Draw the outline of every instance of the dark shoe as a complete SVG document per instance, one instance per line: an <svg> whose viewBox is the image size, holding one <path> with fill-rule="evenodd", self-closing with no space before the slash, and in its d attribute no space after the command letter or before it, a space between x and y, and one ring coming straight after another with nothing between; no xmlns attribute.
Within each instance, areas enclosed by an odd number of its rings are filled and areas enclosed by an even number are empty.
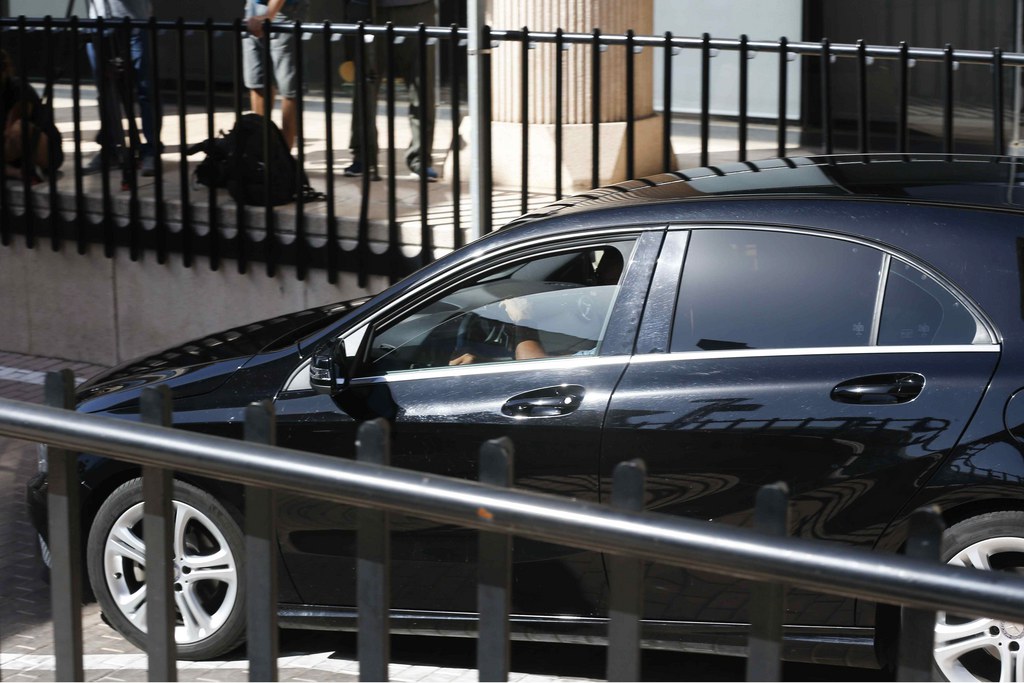
<svg viewBox="0 0 1024 683"><path fill-rule="evenodd" d="M418 171L413 171L414 175L418 176L425 175L427 182L430 183L437 182L439 177L437 171L432 167L428 167L425 172L425 174L422 174Z"/></svg>
<svg viewBox="0 0 1024 683"><path fill-rule="evenodd" d="M82 175L92 175L101 172L102 168L102 152L97 152L82 168ZM116 165L108 161L108 165L113 168Z"/></svg>
<svg viewBox="0 0 1024 683"><path fill-rule="evenodd" d="M343 175L347 177L363 177L364 169L360 161L355 161L348 167L343 170ZM376 169L370 169L370 177L372 181L379 181L381 178Z"/></svg>
<svg viewBox="0 0 1024 683"><path fill-rule="evenodd" d="M141 161L141 175L144 177L154 177L156 172L155 156L151 154L142 156Z"/></svg>

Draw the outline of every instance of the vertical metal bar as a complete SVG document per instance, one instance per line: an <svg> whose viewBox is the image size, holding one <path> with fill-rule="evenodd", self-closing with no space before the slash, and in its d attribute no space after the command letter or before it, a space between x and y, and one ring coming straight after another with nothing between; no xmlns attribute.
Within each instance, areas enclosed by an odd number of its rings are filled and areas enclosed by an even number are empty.
<svg viewBox="0 0 1024 683"><path fill-rule="evenodd" d="M600 29L596 28L593 30L592 49L592 106L591 110L592 126L591 155L592 164L591 179L591 187L598 187L600 183L600 134L601 108L601 54Z"/></svg>
<svg viewBox="0 0 1024 683"><path fill-rule="evenodd" d="M900 42L899 62L898 107L897 150L901 153L907 153L909 149L909 131L908 114L909 92L909 70L910 66L909 49L905 40Z"/></svg>
<svg viewBox="0 0 1024 683"><path fill-rule="evenodd" d="M675 169L676 164L672 154L672 146L671 142L672 132L673 62L674 50L672 32L665 32L665 43L663 53L663 79L662 148L662 169L665 173Z"/></svg>
<svg viewBox="0 0 1024 683"><path fill-rule="evenodd" d="M50 210L46 222L49 227L51 242L51 250L55 252L59 251L62 245L63 237L63 220L59 211L55 210L58 206L57 179L56 169L47 160L48 199ZM53 50L47 49L45 60L45 92L50 93L51 104L54 78ZM51 15L47 15L44 19L44 45L52 45L53 28ZM48 148L48 154L52 159L53 151ZM30 153L34 155L34 150Z"/></svg>
<svg viewBox="0 0 1024 683"><path fill-rule="evenodd" d="M296 82L296 186L298 190L295 199L295 232L294 237L296 278L301 281L306 279L309 267L309 254L306 230L305 197L306 175L304 169L305 158L304 145L304 77L302 68L296 70L295 78ZM293 28L294 54L296 64L304 64L302 30L300 21L296 21ZM331 72L327 72L324 76L329 77Z"/></svg>
<svg viewBox="0 0 1024 683"><path fill-rule="evenodd" d="M426 265L434 260L433 236L428 217L429 201L427 172L430 151L424 141L420 147L419 202L421 230L420 266ZM427 109L434 104L432 95L428 96L426 91L434 89L433 81L428 78L428 66L433 67L429 64L427 44L426 25L420 22L417 36L419 80L421 85L419 115L419 122L422 140L433 136L426 133L429 119Z"/></svg>
<svg viewBox="0 0 1024 683"><path fill-rule="evenodd" d="M867 66L866 45L864 39L858 39L857 44L857 86L858 108L858 149L860 153L865 154L869 152L869 125L867 77Z"/></svg>
<svg viewBox="0 0 1024 683"><path fill-rule="evenodd" d="M626 100L625 104L626 128L626 175L629 180L635 177L635 154L636 150L635 139L635 110L634 106L635 74L635 46L634 41L635 35L633 30L629 29L626 34L625 75L625 92Z"/></svg>
<svg viewBox="0 0 1024 683"><path fill-rule="evenodd" d="M641 620L643 608L643 578L644 562L631 557L609 554L610 595L609 600L609 642L607 650L607 677L609 681L640 681L640 664ZM646 466L642 460L634 459L617 465L613 474L613 487L611 504L613 508L629 511L642 511L645 500Z"/></svg>
<svg viewBox="0 0 1024 683"><path fill-rule="evenodd" d="M33 206L31 189L32 183L33 170L29 164L22 163L20 176L24 200L23 221L25 244L27 248L31 249L35 248L35 210ZM22 88L20 96L21 138L20 144L24 155L30 148L30 122L29 118L30 110L27 88ZM24 65L28 63L26 55L27 31L26 17L22 15L18 20L19 39L17 53L17 64Z"/></svg>
<svg viewBox="0 0 1024 683"><path fill-rule="evenodd" d="M480 194L481 196L479 225L484 234L493 231L493 197L492 136L491 128L493 115L492 108L492 64L490 26L484 25L481 30L482 52L479 61L480 74L479 79L481 105L480 107L482 123L479 133ZM472 4L484 0L470 0ZM474 122L472 130L476 131L477 127Z"/></svg>
<svg viewBox="0 0 1024 683"><path fill-rule="evenodd" d="M360 287L366 287L368 283L368 275L367 264L370 253L369 242L369 200L371 176L377 172L376 166L377 160L373 153L376 149L376 141L370 146L370 116L376 117L376 102L370 103L367 82L368 74L366 50L366 39L367 35L364 22L360 21L357 28L355 50L356 82L358 111L353 111L353 116L361 117L360 136L361 159L363 166L361 178L360 204L357 233L356 253L358 266L357 271L357 282Z"/></svg>
<svg viewBox="0 0 1024 683"><path fill-rule="evenodd" d="M520 107L521 129L521 170L520 193L520 212L525 214L528 210L529 166L529 86L530 82L529 75L529 49L530 45L528 27L522 26L520 58Z"/></svg>
<svg viewBox="0 0 1024 683"><path fill-rule="evenodd" d="M177 681L175 633L176 613L173 586L174 581L173 572L174 553L173 544L174 514L172 498L173 474L168 469L146 464L143 468L143 530L145 542L146 594L146 649L149 661L149 680ZM171 426L171 390L165 385L143 389L140 398L140 414L143 423L166 427Z"/></svg>
<svg viewBox="0 0 1024 683"><path fill-rule="evenodd" d="M205 61L205 107L207 139L212 139L216 137L216 130L214 122L214 113L216 106L214 98L215 89L214 78L214 40L212 19L208 17L205 22L204 33ZM208 250L209 266L211 270L216 271L220 269L221 249L221 231L219 223L219 208L218 193L215 184L210 184L207 191L208 199L207 215L208 229ZM265 65L270 63L264 60Z"/></svg>
<svg viewBox="0 0 1024 683"><path fill-rule="evenodd" d="M948 153L954 152L954 123L953 119L954 113L954 86L953 77L955 66L953 48L951 44L947 43L944 49L943 69L944 77L943 108L943 152Z"/></svg>
<svg viewBox="0 0 1024 683"><path fill-rule="evenodd" d="M401 248L401 238L397 215L397 166L395 136L396 104L396 37L393 22L388 22L385 37L385 50L386 96L387 176L388 246L390 260L389 277L392 284L398 280L403 269L401 263L403 258ZM421 124L421 135L423 129Z"/></svg>
<svg viewBox="0 0 1024 683"><path fill-rule="evenodd" d="M390 658L389 623L390 591L389 577L390 557L389 522L387 512L362 507L358 511L357 551L357 586L359 678L363 681L388 681L388 666ZM390 440L388 423L381 418L360 424L357 434L357 459L361 462L385 466L389 464Z"/></svg>
<svg viewBox="0 0 1024 683"><path fill-rule="evenodd" d="M1003 111L1004 107L1003 84L1004 79L1003 70L1003 54L1001 48L995 47L992 55L993 99L993 135L994 154L1004 154L1006 151L1004 133Z"/></svg>
<svg viewBox="0 0 1024 683"><path fill-rule="evenodd" d="M326 211L326 271L327 279L330 284L336 284L338 280L338 271L339 267L335 202L333 135L333 72L334 64L332 55L333 37L332 24L326 19L323 23L323 68L325 76L324 87L324 120L326 149L325 154L326 173L325 177L327 202Z"/></svg>
<svg viewBox="0 0 1024 683"><path fill-rule="evenodd" d="M701 100L700 123L701 150L700 155L700 166L707 166L709 162L710 120L710 61L711 57L710 44L710 36L707 32L702 37L701 60Z"/></svg>
<svg viewBox="0 0 1024 683"><path fill-rule="evenodd" d="M489 78L490 35L484 23L486 0L468 0L466 4L467 14L467 89L469 116L472 123L470 130L470 178L469 185L472 208L470 219L469 237L472 241L490 231L490 205L492 188L487 176L490 160L490 151L488 137L490 129L489 106L490 93Z"/></svg>
<svg viewBox="0 0 1024 683"><path fill-rule="evenodd" d="M451 166L452 170L452 180L451 184L453 215L453 246L457 249L465 244L461 223L461 196L460 137L459 132L461 124L461 99L459 61L459 26L453 23L450 28L449 45L449 56L450 72L452 136L450 146L452 158Z"/></svg>
<svg viewBox="0 0 1024 683"><path fill-rule="evenodd" d="M782 680L781 660L785 611L785 585L780 582L771 583L757 582L752 587L750 605L751 632L749 637L746 674L747 681L771 681ZM789 528L789 491L786 484L781 482L761 487L756 496L754 529L762 534L774 536L787 536Z"/></svg>
<svg viewBox="0 0 1024 683"><path fill-rule="evenodd" d="M264 217L265 231L263 241L263 251L267 276L272 277L276 276L277 254L278 242L276 232L276 216L270 195L269 189L271 185L271 169L269 164L264 164L263 173L263 185L266 189L264 207ZM263 158L268 160L270 147L270 126L274 92L269 68L264 69L263 87L264 119L262 129L262 144ZM264 19L263 23L261 44L262 58L262 64L267 65L272 64L270 48L271 32L275 30L270 20Z"/></svg>
<svg viewBox="0 0 1024 683"><path fill-rule="evenodd" d="M9 209L7 189L8 185L6 173L0 173L0 245L7 246L11 244L12 237L11 232L11 213ZM0 158L6 158L4 135L0 135ZM0 31L0 38L1 40L5 32ZM4 41L0 40L0 47Z"/></svg>
<svg viewBox="0 0 1024 683"><path fill-rule="evenodd" d="M234 78L235 94L234 98L235 110L235 122L241 118L243 109L243 96L246 100L245 108L248 109L251 99L244 85L242 47L243 49L243 23L241 17L236 17L234 21ZM243 274L248 271L248 252L249 242L248 219L249 215L243 203L236 203L235 210L236 229L235 234L235 252L237 273Z"/></svg>
<svg viewBox="0 0 1024 683"><path fill-rule="evenodd" d="M788 64L789 60L788 41L787 37L780 37L779 42L778 85L778 111L777 134L777 156L785 157L787 148L787 120L788 114L787 110L788 98Z"/></svg>
<svg viewBox="0 0 1024 683"><path fill-rule="evenodd" d="M821 44L821 53L820 57L821 73L822 121L823 150L825 154L833 154L831 90L831 56L830 43L828 39L822 39Z"/></svg>
<svg viewBox="0 0 1024 683"><path fill-rule="evenodd" d="M564 37L564 31L560 27L556 31L554 53L555 67L555 91L554 98L555 120L554 124L555 146L555 200L560 200L563 195L563 171L562 167L564 160L563 101L564 79L563 53L565 48Z"/></svg>
<svg viewBox="0 0 1024 683"><path fill-rule="evenodd" d="M71 59L73 136L74 188L76 237L77 251L79 255L87 254L88 237L87 228L91 226L86 210L81 143L82 139L81 120L81 74L80 59ZM75 54L79 54L80 50L79 18L74 15L71 20L72 45ZM2 203L3 192L0 184L0 214L3 214Z"/></svg>
<svg viewBox="0 0 1024 683"><path fill-rule="evenodd" d="M478 595L479 629L477 649L477 665L480 681L508 681L510 666L510 628L509 617L511 598L512 537L504 533L481 532L479 537L478 556ZM480 450L480 482L508 488L513 482L513 444L507 437L485 441ZM491 519L489 510L481 509L479 514L482 518Z"/></svg>
<svg viewBox="0 0 1024 683"><path fill-rule="evenodd" d="M123 140L113 149L109 149L113 140L107 137L104 141L100 151L102 204L103 215L101 219L104 254L107 258L113 258L115 253L114 214L110 183L110 157L119 152L117 148ZM113 85L106 66L109 58L104 17L97 17L96 22L96 33L94 34L96 43L96 61L98 74L96 78L101 121L104 117L104 108L109 107L112 98L109 92Z"/></svg>
<svg viewBox="0 0 1024 683"><path fill-rule="evenodd" d="M154 226L156 243L157 261L160 265L168 262L168 229L164 193L161 135L157 135L157 139L148 141L152 147L154 166ZM160 60L154 57L149 59L149 94L151 105L149 129L153 131L161 131L160 119L162 110L159 64ZM159 33L155 16L149 19L148 36L149 47L155 53L157 49Z"/></svg>
<svg viewBox="0 0 1024 683"><path fill-rule="evenodd" d="M123 69L119 87L121 91L119 101L123 103L124 115L127 122L128 144L122 160L121 190L129 191L128 214L129 258L133 261L138 261L141 257L141 246L142 230L138 189L138 164L140 156L140 136L134 108L137 97L135 86L136 77L131 52L131 40L134 29L129 18L124 16L120 34L115 33L115 39L121 43L120 54L124 57Z"/></svg>
<svg viewBox="0 0 1024 683"><path fill-rule="evenodd" d="M84 681L82 631L82 611L80 502L77 454L47 445L48 479L48 543L51 554L51 574L50 585L56 666L55 678L61 681ZM74 408L74 376L69 369L47 373L44 387L45 401L48 406L69 410Z"/></svg>
<svg viewBox="0 0 1024 683"><path fill-rule="evenodd" d="M250 681L275 681L278 676L277 662L279 651L277 620L278 582L276 541L275 537L276 497L273 489L260 486L246 485L245 490L245 523L246 545L245 556L247 619L247 640L249 657ZM270 445L276 445L276 424L273 404L269 399L246 406L244 437L249 442Z"/></svg>
<svg viewBox="0 0 1024 683"><path fill-rule="evenodd" d="M748 103L749 55L748 36L744 34L740 37L739 60L739 112L738 131L739 161L747 161L748 123Z"/></svg>
<svg viewBox="0 0 1024 683"><path fill-rule="evenodd" d="M56 681L85 681L82 663L82 555L79 497L78 455L52 446L45 446L48 469L47 495L48 537L50 552L50 599L53 611L53 645L56 662ZM53 408L73 410L75 406L75 377L69 369L47 374L44 389L46 404Z"/></svg>
<svg viewBox="0 0 1024 683"><path fill-rule="evenodd" d="M933 681L933 668L936 610L903 608L901 612L901 622L897 679L903 681ZM909 526L905 554L909 557L940 563L941 559L941 546L943 527L941 513L936 506L928 506L914 511L908 521Z"/></svg>
<svg viewBox="0 0 1024 683"><path fill-rule="evenodd" d="M181 240L182 263L186 267L191 267L193 258L193 246L195 234L190 197L189 171L187 153L187 125L186 121L187 105L185 86L186 81L185 46L186 33L183 18L179 17L176 23L178 50L177 96L178 106L179 141L179 189L181 200L181 219L182 223Z"/></svg>

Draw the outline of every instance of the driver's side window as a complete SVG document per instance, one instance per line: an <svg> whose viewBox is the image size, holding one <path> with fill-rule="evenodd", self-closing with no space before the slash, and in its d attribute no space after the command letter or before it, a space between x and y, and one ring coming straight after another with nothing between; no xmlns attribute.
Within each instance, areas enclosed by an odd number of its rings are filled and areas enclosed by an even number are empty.
<svg viewBox="0 0 1024 683"><path fill-rule="evenodd" d="M362 376L415 369L555 357L596 355L599 349L606 325L635 242L631 240L551 252L494 267L426 302L395 322L372 332Z"/></svg>

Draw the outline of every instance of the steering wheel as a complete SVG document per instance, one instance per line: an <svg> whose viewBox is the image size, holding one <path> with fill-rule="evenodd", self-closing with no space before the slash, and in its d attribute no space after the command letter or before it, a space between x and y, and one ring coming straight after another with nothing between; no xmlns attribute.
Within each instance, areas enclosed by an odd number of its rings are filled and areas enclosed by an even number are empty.
<svg viewBox="0 0 1024 683"><path fill-rule="evenodd" d="M511 344L512 336L509 332L505 323L491 319L485 318L474 312L466 312L461 318L456 334L452 357L457 357L468 352L481 359L492 360L512 353Z"/></svg>

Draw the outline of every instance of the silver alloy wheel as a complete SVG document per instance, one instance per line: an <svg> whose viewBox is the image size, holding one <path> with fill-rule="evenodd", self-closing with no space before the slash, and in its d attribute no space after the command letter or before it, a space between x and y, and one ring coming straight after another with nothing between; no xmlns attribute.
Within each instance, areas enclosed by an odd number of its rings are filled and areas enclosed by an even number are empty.
<svg viewBox="0 0 1024 683"><path fill-rule="evenodd" d="M959 618L939 611L936 619L935 642L935 664L949 681L980 681L985 680L1024 681L1024 624L984 618ZM997 556L1009 554L1024 558L1024 538L1011 536L998 536L973 543L949 559L948 564L986 570L1005 569L1006 563L993 561Z"/></svg>
<svg viewBox="0 0 1024 683"><path fill-rule="evenodd" d="M208 516L188 504L175 500L173 504L174 518L173 532L174 594L178 617L174 640L180 645L194 643L209 637L224 625L236 602L239 579L237 562L224 535ZM103 553L103 566L107 587L119 610L130 623L144 633L146 628L145 542L142 537L143 504L139 503L130 507L119 516L108 533Z"/></svg>

